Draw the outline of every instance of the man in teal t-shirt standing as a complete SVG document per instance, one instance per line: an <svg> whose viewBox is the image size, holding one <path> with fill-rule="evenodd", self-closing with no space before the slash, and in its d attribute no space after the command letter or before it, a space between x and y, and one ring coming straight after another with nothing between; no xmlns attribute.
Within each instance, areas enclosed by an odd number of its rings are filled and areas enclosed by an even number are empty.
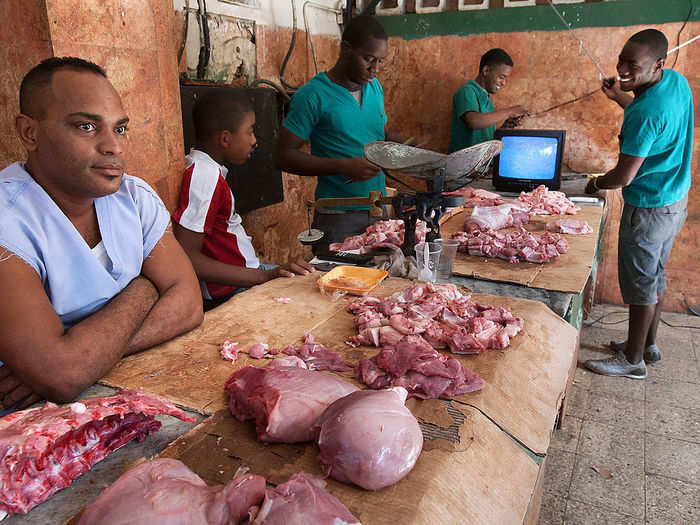
<svg viewBox="0 0 700 525"><path fill-rule="evenodd" d="M512 58L502 49L496 48L488 51L481 57L478 76L465 84L456 92L453 98L449 152L453 152L494 138L494 132L497 126L505 122L507 127L514 127L527 112L525 108L518 105L495 111L490 95L498 92L505 84L512 71L513 65Z"/></svg>
<svg viewBox="0 0 700 525"><path fill-rule="evenodd" d="M667 38L654 28L634 34L623 47L617 66L620 81L602 88L606 95L624 108L624 119L620 136L620 154L617 166L604 175L590 181L586 189L587 194L600 190L621 188L625 204L620 223L618 247L618 274L623 299L629 306L628 340L610 342L615 354L612 358L586 362L587 367L598 374L644 379L647 375L646 363L660 360L661 354L655 342L666 285L664 269L674 241L687 216L687 197L691 181L690 168L694 125L692 95L686 78L671 69L663 69L668 47ZM624 92L634 92L634 97Z"/></svg>
<svg viewBox="0 0 700 525"><path fill-rule="evenodd" d="M318 177L315 199L330 198L367 197L372 190L386 191L384 174L363 157L363 148L368 142L386 140L402 141L397 137L390 137L386 129L387 118L384 108L382 87L376 77L378 65L388 54L387 35L380 23L372 16L360 16L352 19L343 33L339 58L334 66L327 72L317 74L293 96L289 111L281 129L276 156L277 164L280 169L297 175ZM324 231L323 245L363 232L370 222L367 206L328 210L326 214L315 212L314 226ZM301 150L305 142L310 142L310 154Z"/></svg>

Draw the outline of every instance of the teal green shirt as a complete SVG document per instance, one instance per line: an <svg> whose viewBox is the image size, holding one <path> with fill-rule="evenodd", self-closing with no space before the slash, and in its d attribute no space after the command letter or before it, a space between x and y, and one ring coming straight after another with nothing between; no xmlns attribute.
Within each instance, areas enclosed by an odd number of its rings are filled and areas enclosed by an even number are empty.
<svg viewBox="0 0 700 525"><path fill-rule="evenodd" d="M363 157L363 148L368 142L384 140L387 118L384 107L382 88L378 80L374 79L362 87L361 105L347 89L331 81L325 73L320 73L307 83L293 96L288 114L283 124L285 128L300 138L310 141L312 155L321 157L340 158ZM347 183L349 179L341 174L318 177L315 198L367 197L372 190L381 190L385 195L386 189L384 173L378 171L378 175L367 181Z"/></svg>
<svg viewBox="0 0 700 525"><path fill-rule="evenodd" d="M493 139L496 126L483 129L474 130L468 127L462 118L465 113L470 112L488 113L494 111L494 107L488 92L475 81L471 80L465 84L454 94L451 118L451 127L449 153L483 142Z"/></svg>
<svg viewBox="0 0 700 525"><path fill-rule="evenodd" d="M682 199L688 192L691 182L690 168L693 145L694 118L692 94L687 81L681 74L669 69L664 69L662 79L633 100L625 109L620 139L620 150L623 154L646 158L630 185L622 189L625 202L636 207L652 208L670 205Z"/></svg>

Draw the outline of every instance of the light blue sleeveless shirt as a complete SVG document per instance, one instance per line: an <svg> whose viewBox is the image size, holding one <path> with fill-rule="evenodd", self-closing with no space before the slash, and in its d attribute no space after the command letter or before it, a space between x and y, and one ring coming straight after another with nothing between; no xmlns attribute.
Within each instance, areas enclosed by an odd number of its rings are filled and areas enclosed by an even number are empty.
<svg viewBox="0 0 700 525"><path fill-rule="evenodd" d="M22 259L36 271L53 306L66 329L98 310L140 274L143 262L160 239L169 223L169 213L154 190L142 180L125 174L117 192L94 200L103 244L109 260L105 268L73 225L41 186L35 182L24 168L24 163L14 163L0 172L0 255L6 249Z"/></svg>

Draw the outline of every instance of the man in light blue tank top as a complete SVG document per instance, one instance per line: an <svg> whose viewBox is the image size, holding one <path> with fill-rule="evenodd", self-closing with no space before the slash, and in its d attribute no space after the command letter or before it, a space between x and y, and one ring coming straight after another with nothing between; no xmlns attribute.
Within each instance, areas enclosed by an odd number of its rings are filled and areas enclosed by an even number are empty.
<svg viewBox="0 0 700 525"><path fill-rule="evenodd" d="M691 180L690 167L694 126L692 94L686 78L671 69L663 69L668 47L666 36L654 29L648 29L633 35L622 49L617 66L619 81L603 87L605 94L624 108L624 119L620 136L620 156L616 167L605 175L591 180L586 189L589 194L599 190L621 188L625 204L620 223L618 250L618 275L623 299L629 306L628 340L610 342L616 354L611 358L586 362L587 367L596 373L640 379L647 377L646 364L661 359L661 354L655 342L666 287L665 268L673 243L687 216L687 198Z"/></svg>
<svg viewBox="0 0 700 525"><path fill-rule="evenodd" d="M372 16L360 16L350 21L343 34L339 58L329 71L318 74L294 94L288 115L283 123L277 148L277 164L283 170L297 175L318 177L315 199L330 198L367 197L372 190L386 191L384 174L374 165L363 158L363 148L369 142L387 140L402 142L401 138L386 131L387 118L384 108L382 87L376 77L379 64L388 54L387 35L379 22ZM325 232L324 244L342 241L345 237L363 232L370 221L366 206L345 206L334 209L325 214L315 214L314 225ZM301 150L306 142L310 142L310 154Z"/></svg>
<svg viewBox="0 0 700 525"><path fill-rule="evenodd" d="M128 119L119 96L100 67L78 58L48 58L26 74L20 89L20 114L16 120L17 135L28 153L27 161L15 163L0 172L0 291L0 327L0 400L4 409L19 409L43 398L66 403L110 370L121 357L151 347L194 327L202 321L202 302L197 280L187 257L168 229L169 215L159 197L143 180L123 174Z"/></svg>

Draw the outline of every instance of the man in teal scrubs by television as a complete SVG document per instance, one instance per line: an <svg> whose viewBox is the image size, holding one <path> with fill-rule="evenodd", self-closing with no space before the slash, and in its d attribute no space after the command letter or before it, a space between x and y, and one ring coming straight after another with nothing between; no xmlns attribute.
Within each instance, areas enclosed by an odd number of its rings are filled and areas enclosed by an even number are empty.
<svg viewBox="0 0 700 525"><path fill-rule="evenodd" d="M363 158L363 147L371 141L391 140L401 142L400 138L387 132L382 88L376 77L378 66L388 54L387 35L380 23L372 16L360 16L353 19L343 32L339 57L335 65L328 71L317 74L293 96L288 114L281 128L276 157L279 169L299 175L318 177L315 199L330 198L367 197L371 191L379 190L386 194L385 176L375 165ZM314 226L324 231L323 245L334 242L340 242L349 236L362 233L370 222L367 206L357 207L338 207L321 213L317 210L314 217ZM310 153L306 153L302 148L306 142L310 142Z"/></svg>
<svg viewBox="0 0 700 525"><path fill-rule="evenodd" d="M504 86L512 71L513 65L512 58L502 49L496 48L488 51L481 58L477 77L463 85L454 95L451 117L451 126L449 152L454 152L485 141L493 140L496 127L506 122L506 127L514 127L527 112L525 108L519 105L506 108L495 111L490 95L495 94Z"/></svg>
<svg viewBox="0 0 700 525"><path fill-rule="evenodd" d="M691 179L690 169L694 126L692 94L686 78L671 69L663 69L668 47L667 38L656 29L648 29L632 35L620 53L617 68L620 81L602 88L605 94L624 108L624 118L620 135L620 153L617 165L608 173L589 182L585 192L622 188L624 206L620 224L618 247L618 276L623 299L629 306L628 340L610 342L615 355L608 359L588 361L585 366L602 375L644 379L647 375L646 363L657 361L662 357L655 341L666 287L665 268L673 243L687 216L687 202Z"/></svg>

